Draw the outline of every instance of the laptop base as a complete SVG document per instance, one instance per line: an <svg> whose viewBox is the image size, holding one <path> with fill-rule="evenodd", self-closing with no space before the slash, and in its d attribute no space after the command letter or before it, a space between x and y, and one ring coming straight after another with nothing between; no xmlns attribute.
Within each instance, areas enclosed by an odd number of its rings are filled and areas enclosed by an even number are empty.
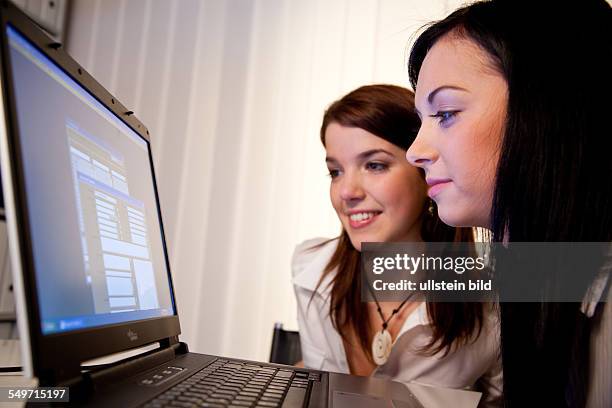
<svg viewBox="0 0 612 408"><path fill-rule="evenodd" d="M191 406L225 407L230 406L272 407L276 406L285 408L312 407L356 408L360 406L375 407L395 407L393 400L401 401L403 408L418 408L423 407L404 384L375 378L324 372L282 365L219 357L195 353L186 353L168 361L119 380L115 368L111 379L99 374L90 375L91 380L88 393L73 396L71 388L71 401L76 406L84 404L95 407L119 406L124 407L142 407ZM241 365L249 374L260 371L276 373L265 389L260 387L259 396L252 385L244 385L246 377L244 372L233 374L227 367L234 369ZM232 401L223 399L233 387L243 385L242 391L236 388L241 397ZM273 384L280 378L286 378L288 386L282 391L276 391L281 388ZM214 390L201 393L213 384L218 387ZM267 396L283 395L281 399L265 398ZM215 367L222 367L220 375ZM260 385L265 384L260 381L253 382ZM197 388L189 390L195 383Z"/></svg>

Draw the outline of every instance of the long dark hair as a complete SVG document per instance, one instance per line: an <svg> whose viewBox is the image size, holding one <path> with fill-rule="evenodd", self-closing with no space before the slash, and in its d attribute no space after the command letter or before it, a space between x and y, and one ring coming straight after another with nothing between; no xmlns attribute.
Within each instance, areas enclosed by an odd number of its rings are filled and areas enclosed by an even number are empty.
<svg viewBox="0 0 612 408"><path fill-rule="evenodd" d="M420 122L414 108L414 93L408 89L392 85L371 85L361 87L351 92L329 106L324 115L320 132L321 142L325 145L325 133L328 126L332 123L363 129L406 150L416 136ZM344 340L348 342L348 330L354 330L367 357L373 362L370 345L371 339L371 328L369 322L367 305L361 299L361 280L359 274L360 252L355 249L344 227L338 239L337 247L326 267L319 284L324 276L336 270L335 276L331 283L330 314L334 326ZM454 303L428 302L427 307L433 333L432 338L423 351L429 353L450 352L452 348L476 339L480 333L483 316L483 305L478 303ZM438 218L436 204L427 200L423 210L421 237L425 242L473 242L473 232L471 228L454 228L446 225Z"/></svg>
<svg viewBox="0 0 612 408"><path fill-rule="evenodd" d="M612 173L612 136L600 109L607 109L612 91L612 42L609 35L612 23L610 6L602 0L571 2L571 10L561 2L545 8L532 2L525 8L503 1L479 2L457 10L443 20L428 27L417 40L411 52L408 69L411 83L416 87L420 69L427 52L440 38L449 35L471 40L487 53L491 64L506 80L508 87L507 114L490 217L493 241L538 242L590 241L607 242L612 240L612 182L608 179ZM500 305L505 406L584 406L588 381L589 323L576 303L509 303ZM599 269L581 270L591 283ZM546 277L549 285L554 277Z"/></svg>

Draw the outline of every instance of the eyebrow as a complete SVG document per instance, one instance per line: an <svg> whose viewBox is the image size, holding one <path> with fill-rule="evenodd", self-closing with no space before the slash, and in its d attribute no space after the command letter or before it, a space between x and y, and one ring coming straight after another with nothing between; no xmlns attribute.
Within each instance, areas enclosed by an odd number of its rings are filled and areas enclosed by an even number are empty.
<svg viewBox="0 0 612 408"><path fill-rule="evenodd" d="M466 89L458 86L450 85L443 85L430 92L427 98L428 103L431 104L436 95L440 92L440 91L449 89L452 90L456 90L466 92L470 92Z"/></svg>
<svg viewBox="0 0 612 408"><path fill-rule="evenodd" d="M430 92L427 98L428 103L431 105L433 101L433 100L438 93L443 90L454 90L466 92L470 92L466 89L458 86L450 85L443 85ZM420 117L418 118L422 118L422 115L420 111L415 107L414 109L415 113Z"/></svg>
<svg viewBox="0 0 612 408"><path fill-rule="evenodd" d="M365 151L357 155L358 160L364 160L376 154L381 153L394 157L394 155L386 150L384 149L373 149ZM326 156L326 162L331 163L329 162L336 163L339 162L334 158L330 156Z"/></svg>

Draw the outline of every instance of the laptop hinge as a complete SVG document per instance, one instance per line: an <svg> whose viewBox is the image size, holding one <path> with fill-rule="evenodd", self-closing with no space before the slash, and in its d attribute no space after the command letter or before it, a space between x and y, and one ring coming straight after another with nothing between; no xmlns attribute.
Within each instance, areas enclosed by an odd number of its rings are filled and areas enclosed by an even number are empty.
<svg viewBox="0 0 612 408"><path fill-rule="evenodd" d="M166 347L162 347L159 349L153 350L143 355L139 355L116 363L111 366L98 370L85 373L94 388L100 387L108 383L116 383L123 379L152 368L169 361L175 359L178 354L182 354L183 343L177 343Z"/></svg>
<svg viewBox="0 0 612 408"><path fill-rule="evenodd" d="M161 347L150 351L144 354L137 355L117 362L109 366L96 370L81 373L81 375L70 380L64 381L58 385L70 387L71 400L73 395L79 400L91 394L97 388L103 387L105 384L116 383L128 377L147 370L174 359L179 355L189 352L186 344L182 342L178 342L178 336L160 340Z"/></svg>

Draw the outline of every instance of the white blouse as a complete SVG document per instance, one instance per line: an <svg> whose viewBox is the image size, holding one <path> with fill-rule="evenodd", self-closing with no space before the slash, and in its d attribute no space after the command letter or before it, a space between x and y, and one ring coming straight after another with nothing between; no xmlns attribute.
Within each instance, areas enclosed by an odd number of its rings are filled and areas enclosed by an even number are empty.
<svg viewBox="0 0 612 408"><path fill-rule="evenodd" d="M477 340L461 347L445 356L439 353L432 356L416 352L428 343L432 334L425 303L423 303L407 317L395 341L387 363L374 370L374 376L406 383L410 382L447 388L474 390L484 392L479 406L491 407L502 406L502 370L500 352L499 325L497 315L493 312L485 314L482 331ZM315 290L323 272L337 246L337 239L315 249L311 248L326 241L320 238L306 241L296 247L292 262L293 283L297 302L298 320L302 353L305 367L320 370L344 373L349 373L348 363L341 336L333 327L329 313L330 303L329 297L331 289L328 284L334 278L334 272L327 274L319 287Z"/></svg>

